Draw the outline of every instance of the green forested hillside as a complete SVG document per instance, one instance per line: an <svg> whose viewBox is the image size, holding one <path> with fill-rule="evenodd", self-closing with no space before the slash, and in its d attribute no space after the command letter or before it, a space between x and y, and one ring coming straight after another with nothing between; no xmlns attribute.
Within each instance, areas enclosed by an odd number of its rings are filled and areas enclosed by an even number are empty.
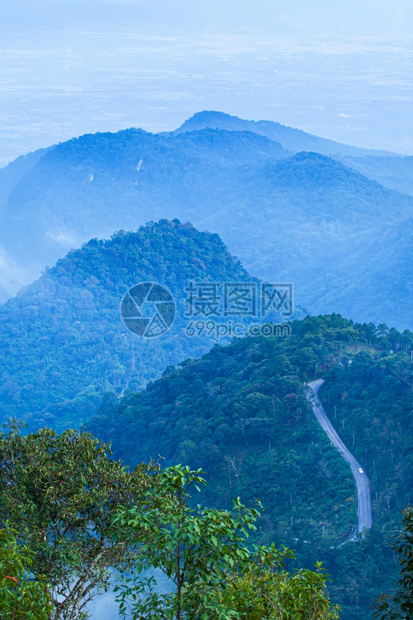
<svg viewBox="0 0 413 620"><path fill-rule="evenodd" d="M379 355L369 348L359 353L350 364L348 359L343 360L343 365L332 368L325 376L326 382L319 394L330 410L334 411L335 424L340 430L340 435L356 457L364 462L369 473L372 487L374 511L373 515L375 522L389 525L403 508L413 502L413 364L409 357L412 344L411 333L403 339L393 330L388 333L384 330L383 341L385 345Z"/></svg>
<svg viewBox="0 0 413 620"><path fill-rule="evenodd" d="M150 384L145 391L124 398L118 403L108 397L89 427L100 438L113 441L114 453L132 463L160 454L170 463L181 462L205 469L209 475L209 489L204 501L225 508L233 495L241 495L244 501L260 498L267 509L260 523L260 540L291 546L295 551L299 561L310 566L316 557L323 559L335 578L331 589L333 601L341 603L345 620L358 620L369 617L369 606L377 596L395 582L398 567L387 544L400 520L400 511L409 500L413 470L411 455L411 384L406 383L406 369L410 369L410 351L413 347L413 335L409 332L401 334L393 330L388 335L384 326L354 324L336 315L294 321L290 338L237 339L227 347L217 346L200 360L186 361L178 369L168 368L161 379ZM329 415L349 447L365 468L372 484L374 525L363 540L341 546L356 519L355 485L350 470L318 426L303 393L303 383L316 375L325 377L322 397ZM387 451L386 440L392 441L391 451ZM360 416L359 426L349 424Z"/></svg>
<svg viewBox="0 0 413 620"><path fill-rule="evenodd" d="M240 494L244 500L261 498L267 511L262 527L281 542L285 542L300 531L299 547L303 545L303 538L311 538L316 548L322 541L339 544L350 533L354 519L354 489L347 467L316 425L303 393L303 380L314 373L314 364L320 351L312 334L308 332L309 321L301 326L302 342L297 330L292 338L239 339L228 347L215 346L211 352L199 360L183 362L178 369L168 368L160 380L150 384L144 392L122 399L117 407L108 398L97 417L91 423L92 430L102 439L111 441L115 455L132 462L162 455L169 462L180 462L206 469L210 477L209 499L230 505L233 494ZM330 498L325 505L319 500L325 496ZM321 529L321 522L329 525Z"/></svg>
<svg viewBox="0 0 413 620"><path fill-rule="evenodd" d="M157 377L167 365L204 352L212 346L214 338L206 336L191 338L185 336L184 331L189 319L184 316L188 309L185 289L190 281L226 282L253 281L236 258L231 256L217 235L197 232L192 226L173 221L163 221L142 228L135 233L120 232L107 241L92 240L81 249L70 253L54 267L46 271L40 279L0 308L0 417L3 421L9 416L23 417L35 424L47 424L55 427L76 426L95 412L105 391L121 392L128 389L138 389ZM170 330L158 338L152 339L139 338L126 329L120 318L120 302L129 288L139 283L155 281L168 287L176 302L176 318Z"/></svg>

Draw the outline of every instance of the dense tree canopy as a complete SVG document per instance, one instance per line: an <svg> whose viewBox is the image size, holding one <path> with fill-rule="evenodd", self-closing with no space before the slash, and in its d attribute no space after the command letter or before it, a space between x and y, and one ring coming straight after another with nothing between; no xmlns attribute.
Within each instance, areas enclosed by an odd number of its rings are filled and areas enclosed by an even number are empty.
<svg viewBox="0 0 413 620"><path fill-rule="evenodd" d="M275 547L247 546L247 535L256 529L259 505L247 507L238 498L234 499L232 511L191 506L191 492L200 490L198 485L206 484L201 471L191 471L189 467L178 465L157 472L155 485L149 489L141 503L120 512L115 523L122 525L122 535L139 547L139 569L135 584L129 578L120 591L121 610L125 615L128 608L128 597L133 597L130 608L134 620L150 617L154 620L242 620L292 620L296 618L312 620L338 619L338 608L330 603L325 587L326 579L321 564L317 564L316 571L299 570L290 575L284 568L284 560L294 556L287 548L279 552ZM161 594L153 590L153 579L143 580L140 576L142 568L160 568L175 587L174 591Z"/></svg>
<svg viewBox="0 0 413 620"><path fill-rule="evenodd" d="M0 529L0 617L4 620L47 620L53 608L46 581L39 576L36 580L31 577L33 562L34 551L17 541L18 532L5 522Z"/></svg>
<svg viewBox="0 0 413 620"><path fill-rule="evenodd" d="M212 477L202 500L210 506L230 508L232 495L240 495L245 501L260 498L266 509L258 522L258 536L263 543L274 542L292 547L301 564L309 568L321 557L334 578L331 595L340 603L345 620L359 620L363 612L368 617L371 602L397 580L397 568L387 544L399 520L399 511L409 500L412 472L411 448L411 419L410 352L413 348L413 335L407 331L402 334L385 326L359 325L335 315L293 321L291 338L239 338L229 346L216 348L199 360L188 360L176 368L168 368L161 379L150 384L145 391L126 397L119 402L107 400L100 413L91 423L92 431L104 440L112 439L115 453L131 463L161 454L171 463L186 462L192 467L202 467ZM365 468L372 487L374 526L358 545L339 545L351 530L356 518L356 498L353 478L349 468L319 428L303 393L303 383L316 376L326 377L320 396L333 423L349 448Z"/></svg>
<svg viewBox="0 0 413 620"><path fill-rule="evenodd" d="M239 261L231 255L217 235L199 232L190 225L163 220L157 224L150 224L133 233L120 232L107 241L92 240L79 250L73 251L18 296L0 307L0 422L12 417L24 417L34 428L47 425L59 429L78 426L96 412L105 391L117 393L142 387L150 380L160 376L165 367L191 356L198 356L211 348L214 340L206 336L189 338L183 332L189 321L185 315L188 310L186 289L190 281L237 282L252 280ZM127 290L140 282L158 282L169 289L176 303L176 317L169 331L148 343L148 338L139 338L128 330L121 321L120 310L121 301Z"/></svg>
<svg viewBox="0 0 413 620"><path fill-rule="evenodd" d="M392 545L394 550L398 552L400 567L400 576L396 590L389 595L386 594L381 597L377 603L375 617L381 620L411 620L413 617L413 509L409 506L403 511L403 530L397 535L397 539Z"/></svg>
<svg viewBox="0 0 413 620"><path fill-rule="evenodd" d="M0 437L0 524L3 528L10 521L18 534L18 542L28 547L32 553L30 570L35 576L44 578L53 602L53 620L81 619L86 604L98 591L106 588L110 582L110 568L121 568L134 557L126 543L113 543L112 521L120 504L126 506L137 500L151 483L147 467L142 465L129 472L121 463L110 459L107 445L101 444L92 436L82 431L66 431L59 435L51 429L44 429L32 434L22 435L18 426L13 423Z"/></svg>

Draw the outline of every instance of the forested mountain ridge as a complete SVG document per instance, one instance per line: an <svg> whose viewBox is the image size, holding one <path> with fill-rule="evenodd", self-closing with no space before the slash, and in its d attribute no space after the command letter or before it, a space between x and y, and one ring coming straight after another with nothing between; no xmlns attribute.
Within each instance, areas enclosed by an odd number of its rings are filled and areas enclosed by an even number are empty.
<svg viewBox="0 0 413 620"><path fill-rule="evenodd" d="M355 169L368 178L375 180L384 186L413 196L413 156L384 156L380 157L368 156L362 157L340 156L336 158L343 162L347 166Z"/></svg>
<svg viewBox="0 0 413 620"><path fill-rule="evenodd" d="M77 426L94 412L99 405L104 392L138 388L160 375L165 367L191 356L197 356L209 349L214 341L213 336L187 337L184 331L190 319L185 316L188 309L186 288L190 282L256 282L227 250L218 235L198 232L191 225L163 220L157 224L150 224L134 233L119 232L107 241L91 240L79 250L71 252L38 280L0 308L0 416L3 421L9 416L23 417L34 425L48 424L54 427ZM121 321L120 306L123 297L129 288L142 282L157 282L167 287L175 300L176 316L171 328L157 339L140 338L129 331Z"/></svg>
<svg viewBox="0 0 413 620"><path fill-rule="evenodd" d="M356 247L341 259L340 265L330 264L324 273L320 272L303 285L303 295L314 310L319 311L323 308L333 311L337 307L342 307L351 315L365 315L366 303L370 304L370 316L379 324L383 315L388 325L407 326L411 329L410 312L407 301L413 293L413 287L409 272L413 263L413 217L401 222L397 222L385 227L374 237L365 237L364 248ZM383 256L386 256L386 267L383 266ZM347 278L344 273L352 276Z"/></svg>
<svg viewBox="0 0 413 620"><path fill-rule="evenodd" d="M277 142L287 150L294 152L307 151L328 155L350 167L355 169L369 179L375 180L385 187L413 195L413 157L400 155L378 150L370 150L339 143L326 139L271 121L249 121L220 112L204 111L195 114L173 133L180 133L198 131L206 128L233 131L249 131L266 137Z"/></svg>
<svg viewBox="0 0 413 620"><path fill-rule="evenodd" d="M59 144L42 152L36 163L28 168L22 165L17 168L18 160L4 169L0 182L10 185L8 200L2 211L2 220L9 228L0 232L0 242L8 252L13 249L13 239L17 240L19 252L29 252L24 243L30 233L36 230L36 238L29 248L39 260L46 260L54 247L53 259L58 259L59 244L66 247L75 241L84 241L94 235L103 237L120 228L130 229L159 217L173 216L172 210L188 208L196 209L197 189L202 191L211 185L211 178L229 168L249 163L278 159L289 155L281 146L264 137L251 133L216 132L211 130L170 138L135 129L129 129L114 133L87 135Z"/></svg>
<svg viewBox="0 0 413 620"><path fill-rule="evenodd" d="M413 403L410 353L413 348L413 334L370 325L355 324L336 315L293 321L291 338L238 339L228 346L215 348L199 360L185 362L178 368L167 368L162 378L150 384L145 391L124 398L118 403L108 398L89 426L101 439L112 441L115 455L132 463L160 454L170 463L184 462L209 472L209 488L204 500L210 504L226 506L232 495L241 495L245 501L260 498L266 509L260 525L260 540L292 546L300 562L310 566L316 556L323 559L333 575L332 599L343 607L343 619L359 620L370 617L369 607L375 598L394 584L398 568L387 545L400 521L400 512L411 499L413 468L410 443L413 432L411 412ZM356 520L355 489L350 470L318 426L303 393L303 382L314 378L320 372L325 380L320 396L334 425L370 477L373 501L373 527L362 540L339 547Z"/></svg>
<svg viewBox="0 0 413 620"><path fill-rule="evenodd" d="M367 156L392 155L384 151L369 150L340 143L313 135L301 130L286 126L273 121L248 121L222 112L212 111L203 111L195 114L181 125L174 133L191 132L207 128L234 131L249 131L266 137L279 143L287 150L296 152L303 151L310 151L328 155L342 154L352 156Z"/></svg>
<svg viewBox="0 0 413 620"><path fill-rule="evenodd" d="M205 128L168 134L153 134L134 129L108 134L89 135L63 143L19 160L0 171L0 192L4 197L0 206L0 296L5 299L19 282L29 282L48 264L52 264L69 250L94 237L106 237L121 228L129 230L154 219L175 217L219 234L233 254L241 257L246 268L258 277L273 281L294 283L297 301L313 313L338 311L356 320L386 322L401 329L413 325L408 298L404 309L389 308L386 300L398 291L390 291L393 272L390 263L398 262L400 278L408 280L409 272L405 249L389 240L391 227L401 225L413 216L413 197L385 188L355 171L353 158L350 168L326 155L286 149L274 140L253 131ZM369 281L369 273L383 273L383 282ZM354 289L361 281L364 294L356 297ZM373 248L376 239L383 239L379 254ZM397 158L390 157L393 178L397 171L393 164ZM353 256L358 256L350 270L347 263ZM377 158L369 155L370 169Z"/></svg>

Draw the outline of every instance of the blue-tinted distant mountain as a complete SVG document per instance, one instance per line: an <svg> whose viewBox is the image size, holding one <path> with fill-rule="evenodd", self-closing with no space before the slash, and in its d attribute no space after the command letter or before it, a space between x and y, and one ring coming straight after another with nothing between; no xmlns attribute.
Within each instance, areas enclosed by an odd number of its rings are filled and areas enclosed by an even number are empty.
<svg viewBox="0 0 413 620"><path fill-rule="evenodd" d="M228 204L216 214L209 217L208 226L212 230L229 223L225 239L233 238L234 249L251 271L263 278L293 281L297 299L306 307L316 312L338 310L358 320L387 322L402 329L413 325L413 315L407 306L413 294L409 287L393 287L394 278L409 283L411 267L406 255L409 250L408 242L397 244L397 231L402 234L405 222L413 212L412 198L387 189L327 157L309 153L302 153L260 169L245 171L238 183L238 195L232 204ZM399 302L389 304L390 298Z"/></svg>
<svg viewBox="0 0 413 620"><path fill-rule="evenodd" d="M309 310L344 312L355 320L387 322L402 329L413 325L412 302L403 298L404 309L389 312L385 303L375 303L382 294L382 284L372 282L371 297L367 294L355 304L353 292L354 280L382 268L384 283L393 254L403 250L387 243L387 229L410 219L413 214L413 197L382 186L329 156L306 152L292 154L277 143L253 132L210 129L166 135L156 135L132 129L113 134L88 135L50 148L39 156L34 165L16 175L10 166L2 172L9 196L0 213L0 245L7 254L0 262L0 279L6 280L12 272L10 262L24 272L25 282L37 275L46 263L52 264L72 247L77 247L92 237L107 237L116 229L133 230L148 221L163 218L191 221L196 228L219 233L231 252L240 257L251 273L269 281L294 282L297 302ZM373 256L369 250L377 237L383 239L380 256ZM310 285L317 280L329 287L316 290ZM407 277L404 259L400 256L401 277ZM359 257L349 272L348 261L353 255ZM335 299L338 305L332 308L329 300ZM6 175L14 173L13 182Z"/></svg>
<svg viewBox="0 0 413 620"><path fill-rule="evenodd" d="M385 151L365 149L339 143L312 135L301 130L285 126L272 121L249 121L220 112L210 111L205 111L196 114L186 121L175 133L187 132L209 128L231 131L249 131L265 136L277 142L287 150L294 152L307 151L329 155L360 172L371 180L375 180L386 187L413 195L413 157L396 155Z"/></svg>
<svg viewBox="0 0 413 620"><path fill-rule="evenodd" d="M347 166L355 169L367 177L378 182L384 186L402 192L413 195L413 156L402 156L380 157L373 156L359 157L343 156L339 159Z"/></svg>
<svg viewBox="0 0 413 620"><path fill-rule="evenodd" d="M157 224L147 225L135 233L119 233L107 241L90 240L82 249L72 252L16 297L0 307L0 423L8 417L21 417L35 424L47 424L57 427L77 425L95 412L105 391L120 392L129 388L139 388L160 375L168 365L202 354L214 344L214 334L186 336L184 330L192 319L186 316L188 309L186 288L191 280L197 282L254 282L238 260L232 257L216 234L200 233L189 224L163 220ZM169 330L155 338L136 337L125 327L120 318L121 301L128 289L142 282L157 282L168 287L175 301L176 317ZM149 306L140 308L143 316L153 316L157 307ZM137 316L135 306L132 315Z"/></svg>
<svg viewBox="0 0 413 620"><path fill-rule="evenodd" d="M366 239L365 244L355 247L339 265L331 262L314 277L304 285L301 292L314 312L323 307L323 311L340 307L342 312L360 316L366 314L366 301L369 306L369 318L377 324L383 321L383 316L388 325L398 325L412 329L410 301L413 297L413 282L411 277L413 261L413 219L385 227L376 235Z"/></svg>
<svg viewBox="0 0 413 620"><path fill-rule="evenodd" d="M44 155L48 149L40 149L32 153L19 157L4 168L0 168L0 185L1 189L0 198L0 214L4 205L6 205L11 193L20 180L25 177Z"/></svg>
<svg viewBox="0 0 413 620"><path fill-rule="evenodd" d="M289 127L273 121L248 121L222 112L210 111L204 111L195 114L174 132L177 133L196 131L207 128L234 131L248 131L263 135L279 143L287 150L296 152L303 151L312 151L328 155L339 154L356 156L375 155L392 155L385 151L370 150L343 144L307 133L301 130Z"/></svg>
<svg viewBox="0 0 413 620"><path fill-rule="evenodd" d="M0 264L0 298L6 296L8 279L11 271L19 268L25 272L21 277L21 283L26 284L36 277L46 264L52 264L70 249L77 247L92 237L106 237L119 229L134 229L145 222L163 217L172 218L181 214L184 220L193 214L215 209L210 199L211 188L224 187L231 195L233 170L247 164L256 165L289 155L279 145L262 136L252 133L219 132L208 130L169 138L133 129L113 134L86 135L19 159L0 171L0 194L6 198L0 205L0 250L6 253Z"/></svg>

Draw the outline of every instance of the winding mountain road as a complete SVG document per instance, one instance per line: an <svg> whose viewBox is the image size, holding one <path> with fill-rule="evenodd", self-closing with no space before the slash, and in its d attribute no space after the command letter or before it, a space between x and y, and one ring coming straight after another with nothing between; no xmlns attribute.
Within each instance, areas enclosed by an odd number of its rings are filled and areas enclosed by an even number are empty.
<svg viewBox="0 0 413 620"><path fill-rule="evenodd" d="M349 464L356 482L357 494L357 508L358 524L356 529L345 542L348 542L355 539L358 533L362 533L366 529L372 528L372 516L370 487L368 477L359 463L346 447L329 420L318 396L319 389L324 382L323 378L307 383L306 386L311 389L306 390L306 396L312 405L313 411L320 425L326 433L334 446L337 448L343 457Z"/></svg>

